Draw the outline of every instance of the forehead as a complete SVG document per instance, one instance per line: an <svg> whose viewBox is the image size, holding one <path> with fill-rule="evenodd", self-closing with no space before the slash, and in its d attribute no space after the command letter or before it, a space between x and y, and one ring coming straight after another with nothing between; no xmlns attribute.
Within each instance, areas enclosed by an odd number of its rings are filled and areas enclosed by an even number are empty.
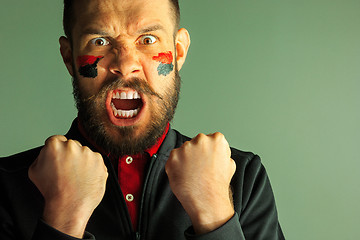
<svg viewBox="0 0 360 240"><path fill-rule="evenodd" d="M73 15L74 14L76 23L75 25L79 30L88 27L105 28L108 30L116 32L120 32L127 28L128 32L144 25L156 23L163 25L164 28L174 28L174 14L169 0L80 0L75 2Z"/></svg>

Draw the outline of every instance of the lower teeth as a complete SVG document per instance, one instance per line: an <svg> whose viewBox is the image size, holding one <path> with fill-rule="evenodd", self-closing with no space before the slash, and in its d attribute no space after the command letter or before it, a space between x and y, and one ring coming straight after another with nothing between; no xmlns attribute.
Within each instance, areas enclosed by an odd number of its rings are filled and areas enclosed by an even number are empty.
<svg viewBox="0 0 360 240"><path fill-rule="evenodd" d="M115 117L119 116L117 117L130 118L135 117L138 113L140 109L141 108L138 108L134 110L122 110L116 109L114 105L112 103L111 105L113 112L113 113Z"/></svg>

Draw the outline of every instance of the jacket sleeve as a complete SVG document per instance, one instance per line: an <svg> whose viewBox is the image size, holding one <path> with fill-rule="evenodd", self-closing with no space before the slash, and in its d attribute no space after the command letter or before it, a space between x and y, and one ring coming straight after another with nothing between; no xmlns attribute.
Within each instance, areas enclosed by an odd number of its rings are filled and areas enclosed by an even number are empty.
<svg viewBox="0 0 360 240"><path fill-rule="evenodd" d="M196 235L192 227L186 230L185 235L186 239L189 240L206 240L235 239L245 239L238 219L238 215L236 212L233 217L221 227L211 232L201 235Z"/></svg>
<svg viewBox="0 0 360 240"><path fill-rule="evenodd" d="M11 217L8 211L9 207L5 205L2 197L0 197L0 239L3 240L14 240L20 238L16 235L16 231L14 231L14 225Z"/></svg>
<svg viewBox="0 0 360 240"><path fill-rule="evenodd" d="M35 149L30 151L16 155L0 159L0 240L31 240L74 240L78 239L58 231L45 223L41 218L43 207L43 199L41 194L28 177L28 166L38 154L39 149ZM93 235L85 232L83 239L95 239Z"/></svg>
<svg viewBox="0 0 360 240"><path fill-rule="evenodd" d="M35 228L31 228L32 223L30 222L25 226L21 226L26 229L18 229L14 221L9 212L12 209L6 205L2 198L0 204L0 240L16 240L21 239L44 240L75 240L79 239L65 234L53 228L40 219L39 219L37 224ZM91 233L85 232L83 239L95 240L95 238ZM34 219L29 219L27 220L31 221Z"/></svg>
<svg viewBox="0 0 360 240"><path fill-rule="evenodd" d="M201 235L195 235L192 228L186 229L185 236L187 240L206 240L221 239L226 240L230 239L247 240L259 240L263 239L280 240L285 239L278 221L278 217L274 197L269 180L264 167L261 163L259 156L248 153L244 157L244 153L234 150L232 157L235 161L237 166L236 172L232 180L233 198L234 202L235 214L228 222L214 231Z"/></svg>
<svg viewBox="0 0 360 240"><path fill-rule="evenodd" d="M38 224L34 234L32 238L32 240L49 240L47 239L56 240L79 240L79 238L76 238L65 234L53 228L40 219L38 222ZM85 231L83 239L90 240L95 240L95 237L91 234Z"/></svg>

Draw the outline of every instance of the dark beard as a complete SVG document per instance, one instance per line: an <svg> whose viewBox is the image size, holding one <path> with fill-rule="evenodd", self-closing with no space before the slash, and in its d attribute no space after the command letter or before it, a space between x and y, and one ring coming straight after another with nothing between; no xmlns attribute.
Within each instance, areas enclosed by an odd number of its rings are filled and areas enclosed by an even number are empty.
<svg viewBox="0 0 360 240"><path fill-rule="evenodd" d="M84 98L79 88L79 83L76 77L73 78L73 93L80 120L86 133L96 145L106 152L114 156L132 155L140 153L154 145L164 132L168 123L173 119L179 98L181 80L175 63L175 76L173 80L173 86L162 96L152 90L145 80L134 78L125 82L120 79L105 83L97 94L88 98ZM122 127L113 125L111 127L116 129L118 138L113 137L108 134L104 122L101 120L106 113L105 104L106 95L109 90L120 88L121 87L128 87L145 94L156 96L156 100L160 106L159 112L152 111L152 122L142 136L134 139L133 135L134 127L130 126Z"/></svg>

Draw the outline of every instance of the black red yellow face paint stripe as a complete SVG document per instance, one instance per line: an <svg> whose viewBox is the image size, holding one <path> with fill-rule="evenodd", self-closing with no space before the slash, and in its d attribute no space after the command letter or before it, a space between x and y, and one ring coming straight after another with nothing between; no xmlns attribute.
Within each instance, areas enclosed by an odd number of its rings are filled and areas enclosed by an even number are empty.
<svg viewBox="0 0 360 240"><path fill-rule="evenodd" d="M96 56L86 55L82 55L77 58L77 61L79 68L78 70L80 75L84 77L91 78L96 78L98 74L97 67L98 62L104 57L102 56Z"/></svg>

